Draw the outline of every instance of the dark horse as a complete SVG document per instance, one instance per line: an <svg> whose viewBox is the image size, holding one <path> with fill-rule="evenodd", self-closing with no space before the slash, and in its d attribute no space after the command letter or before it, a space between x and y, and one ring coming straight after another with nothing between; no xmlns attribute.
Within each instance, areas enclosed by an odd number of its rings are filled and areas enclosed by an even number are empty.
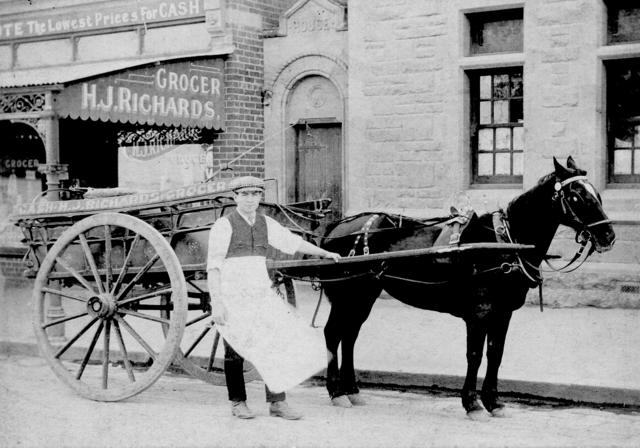
<svg viewBox="0 0 640 448"><path fill-rule="evenodd" d="M508 235L511 242L536 246L518 258L514 258L514 270L496 268L505 264L499 260L480 257L474 262L446 265L425 259L403 259L390 263L376 274L362 275L344 275L341 280L322 283L331 304L331 311L324 329L327 347L330 354L327 372L327 388L334 405L348 407L352 404L365 404L358 394L353 363L354 345L361 327L383 289L394 298L414 307L449 313L465 320L467 332L467 372L461 394L463 407L472 419L482 413L482 406L494 416L502 415L504 406L498 399L497 383L508 327L513 311L523 306L528 289L539 285L540 267L560 223L576 230L576 240L591 241L590 253L594 250L601 252L609 250L615 241L614 230L602 207L600 195L586 179L586 172L577 167L570 156L565 168L554 159L555 170L538 181L537 185L511 201L506 210L493 214L473 215L461 235L460 243L500 242L500 235ZM363 245L373 253L432 247L446 226L432 225L427 221L382 213L364 213L329 225L321 244L325 249L338 252L344 256L356 249L360 255ZM487 341L487 369L480 396L482 404L477 399L476 386L485 340ZM337 352L340 342L342 346L342 361L339 367Z"/></svg>

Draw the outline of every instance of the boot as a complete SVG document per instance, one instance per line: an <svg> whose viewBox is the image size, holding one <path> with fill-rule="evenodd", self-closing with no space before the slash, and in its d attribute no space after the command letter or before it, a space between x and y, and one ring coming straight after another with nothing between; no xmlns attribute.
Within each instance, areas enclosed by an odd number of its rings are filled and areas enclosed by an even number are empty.
<svg viewBox="0 0 640 448"><path fill-rule="evenodd" d="M233 401L232 404L232 415L241 419L251 419L255 417L254 413L249 409L245 401Z"/></svg>
<svg viewBox="0 0 640 448"><path fill-rule="evenodd" d="M350 400L348 399L346 395L341 395L331 399L331 402L333 406L345 408L351 408L352 404Z"/></svg>
<svg viewBox="0 0 640 448"><path fill-rule="evenodd" d="M363 406L367 404L367 401L358 393L354 393L356 394L347 394L347 397L350 402L353 406Z"/></svg>
<svg viewBox="0 0 640 448"><path fill-rule="evenodd" d="M276 401L270 403L269 412L271 416L280 417L289 420L297 420L302 418L302 414L296 411L289 407L286 401Z"/></svg>

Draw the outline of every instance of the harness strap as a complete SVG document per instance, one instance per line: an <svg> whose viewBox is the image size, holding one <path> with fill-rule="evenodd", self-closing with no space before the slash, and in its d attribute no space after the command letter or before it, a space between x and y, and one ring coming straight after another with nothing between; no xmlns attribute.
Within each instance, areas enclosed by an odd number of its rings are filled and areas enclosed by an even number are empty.
<svg viewBox="0 0 640 448"><path fill-rule="evenodd" d="M378 214L374 214L367 220L358 234L355 241L353 246L348 255L349 258L355 255L357 246L362 236L364 235L363 244L363 254L368 256L369 252L368 239L369 231L374 222L379 216Z"/></svg>

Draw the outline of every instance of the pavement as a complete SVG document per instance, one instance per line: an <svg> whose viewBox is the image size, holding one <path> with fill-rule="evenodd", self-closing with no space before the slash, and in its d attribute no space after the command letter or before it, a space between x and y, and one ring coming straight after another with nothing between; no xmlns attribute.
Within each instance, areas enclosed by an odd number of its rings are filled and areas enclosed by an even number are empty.
<svg viewBox="0 0 640 448"><path fill-rule="evenodd" d="M562 308L545 308L542 313L537 306L528 305L513 313L500 373L499 390L503 396L535 398L633 408L640 408L640 309ZM459 390L462 386L466 369L465 345L466 330L462 320L449 315L413 308L384 296L376 302L369 318L363 325L355 350L355 365L363 388L422 389ZM28 289L11 288L5 285L0 296L0 355L37 355L37 345L31 326L30 293ZM297 284L297 298L300 315L310 322L319 296L306 284ZM328 317L329 305L324 298L315 323L322 326ZM481 378L486 365L483 361L480 373Z"/></svg>

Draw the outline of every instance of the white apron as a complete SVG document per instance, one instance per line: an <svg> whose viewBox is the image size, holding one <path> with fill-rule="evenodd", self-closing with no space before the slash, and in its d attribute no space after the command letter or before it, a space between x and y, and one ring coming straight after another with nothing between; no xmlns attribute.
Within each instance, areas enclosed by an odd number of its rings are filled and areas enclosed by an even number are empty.
<svg viewBox="0 0 640 448"><path fill-rule="evenodd" d="M256 256L226 258L221 268L221 298L227 310L227 322L217 327L223 338L244 358L253 364L270 390L276 393L288 390L322 370L326 365L326 348L322 331L311 327L308 323L295 314L295 309L280 297L271 287L271 282L267 274L265 257Z"/></svg>

